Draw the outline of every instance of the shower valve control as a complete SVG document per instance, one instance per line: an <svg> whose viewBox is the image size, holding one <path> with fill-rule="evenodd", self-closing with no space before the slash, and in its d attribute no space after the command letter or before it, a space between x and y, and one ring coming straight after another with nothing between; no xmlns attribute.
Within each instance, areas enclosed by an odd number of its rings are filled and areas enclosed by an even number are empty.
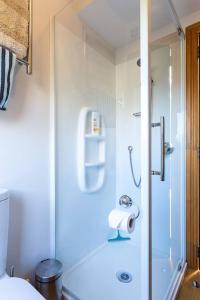
<svg viewBox="0 0 200 300"><path fill-rule="evenodd" d="M124 195L120 197L119 202L120 206L125 207L123 208L128 208L132 206L133 205L133 201L128 195Z"/></svg>

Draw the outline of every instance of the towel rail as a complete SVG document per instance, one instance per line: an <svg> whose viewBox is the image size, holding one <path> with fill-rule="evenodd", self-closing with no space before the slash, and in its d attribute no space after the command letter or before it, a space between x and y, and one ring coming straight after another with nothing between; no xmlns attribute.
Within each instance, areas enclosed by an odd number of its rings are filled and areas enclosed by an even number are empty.
<svg viewBox="0 0 200 300"><path fill-rule="evenodd" d="M30 75L32 74L32 10L33 0L29 0L29 22L28 39L28 47L27 60L23 59L21 59L17 58L18 63L25 65L27 70L27 74Z"/></svg>
<svg viewBox="0 0 200 300"><path fill-rule="evenodd" d="M23 59L16 58L16 59L19 64L23 64L27 66L29 65L28 59L27 61Z"/></svg>
<svg viewBox="0 0 200 300"><path fill-rule="evenodd" d="M32 32L33 19L32 21L33 15L33 0L29 0L29 42L28 51L27 70L27 74L29 74L29 76L32 72L32 34L33 30Z"/></svg>
<svg viewBox="0 0 200 300"><path fill-rule="evenodd" d="M27 58L27 61L26 59L22 59L16 58L16 61L20 64L26 65L28 69L29 66L29 62ZM8 47L4 46L2 46L0 43L0 47L1 46L5 48L6 49L10 50ZM27 73L30 74L28 71L28 70L27 68Z"/></svg>

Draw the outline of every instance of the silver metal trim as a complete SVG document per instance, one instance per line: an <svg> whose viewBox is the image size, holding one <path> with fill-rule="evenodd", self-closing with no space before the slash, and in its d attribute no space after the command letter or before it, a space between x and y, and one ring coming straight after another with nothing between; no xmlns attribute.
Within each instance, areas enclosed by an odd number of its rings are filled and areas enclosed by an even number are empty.
<svg viewBox="0 0 200 300"><path fill-rule="evenodd" d="M14 277L15 269L14 265L13 264L10 268L10 272L9 276L12 277Z"/></svg>
<svg viewBox="0 0 200 300"><path fill-rule="evenodd" d="M23 64L27 66L28 66L29 63L27 63L29 62L23 59L16 58L17 62L21 64Z"/></svg>
<svg viewBox="0 0 200 300"><path fill-rule="evenodd" d="M159 122L155 123L152 123L152 126L153 128L161 126L161 123Z"/></svg>
<svg viewBox="0 0 200 300"><path fill-rule="evenodd" d="M157 175L160 176L161 174L161 172L157 171L151 171L152 176L153 175Z"/></svg>
<svg viewBox="0 0 200 300"><path fill-rule="evenodd" d="M132 114L134 115L132 116L137 117L141 117L141 112L137 112Z"/></svg>
<svg viewBox="0 0 200 300"><path fill-rule="evenodd" d="M125 208L130 208L133 204L133 202L131 198L127 195L124 195L120 197L119 202L120 206L124 207Z"/></svg>
<svg viewBox="0 0 200 300"><path fill-rule="evenodd" d="M160 119L160 125L161 123L160 130L161 147L161 177L160 177L162 182L163 181L165 180L165 119L163 115Z"/></svg>
<svg viewBox="0 0 200 300"><path fill-rule="evenodd" d="M27 60L23 59L20 59L16 57L16 61L21 64L29 66L27 65L29 64ZM0 44L0 46L10 51L10 49L4 45Z"/></svg>
<svg viewBox="0 0 200 300"><path fill-rule="evenodd" d="M192 286L195 288L200 288L200 284L199 281L194 280L193 282L192 280Z"/></svg>
<svg viewBox="0 0 200 300"><path fill-rule="evenodd" d="M174 152L174 148L172 144L168 142L165 142L165 155L170 155Z"/></svg>
<svg viewBox="0 0 200 300"><path fill-rule="evenodd" d="M124 283L130 283L132 280L133 279L131 274L129 272L123 271L118 271L116 274L117 279L121 282Z"/></svg>
<svg viewBox="0 0 200 300"><path fill-rule="evenodd" d="M174 5L172 1L173 0L168 0L168 1L170 12L176 26L177 30L179 36L183 36L184 40L185 38L185 33L182 26L177 13Z"/></svg>
<svg viewBox="0 0 200 300"><path fill-rule="evenodd" d="M32 74L32 46L33 42L32 40L33 36L32 38L33 31L32 26L33 28L33 0L29 0L29 38L28 36L29 40L28 51L27 61L28 59L27 64L27 74L30 75Z"/></svg>
<svg viewBox="0 0 200 300"><path fill-rule="evenodd" d="M165 120L164 116L161 116L160 118L160 122L158 123L152 123L152 127L154 128L156 127L160 127L160 132L161 154L161 162L160 171L151 171L152 176L153 175L157 175L160 176L160 180L163 181L165 181L165 149Z"/></svg>

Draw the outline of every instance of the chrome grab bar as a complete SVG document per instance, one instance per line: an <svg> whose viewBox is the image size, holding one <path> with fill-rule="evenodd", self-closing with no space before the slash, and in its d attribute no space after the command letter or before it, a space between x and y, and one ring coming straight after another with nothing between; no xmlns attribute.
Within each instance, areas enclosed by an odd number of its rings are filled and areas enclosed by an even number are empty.
<svg viewBox="0 0 200 300"><path fill-rule="evenodd" d="M152 175L159 175L161 181L165 181L165 120L164 116L161 116L160 118L160 122L158 123L152 123L152 127L154 128L156 127L160 127L160 132L161 150L161 167L160 171L152 171Z"/></svg>

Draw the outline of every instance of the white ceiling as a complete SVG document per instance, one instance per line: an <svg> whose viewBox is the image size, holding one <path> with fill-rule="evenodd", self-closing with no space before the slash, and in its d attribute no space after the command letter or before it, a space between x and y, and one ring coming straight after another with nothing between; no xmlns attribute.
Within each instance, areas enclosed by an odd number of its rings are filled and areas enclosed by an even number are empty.
<svg viewBox="0 0 200 300"><path fill-rule="evenodd" d="M80 13L80 19L92 28L107 42L113 47L116 48L123 46L130 43L139 37L139 21L140 23L139 14L139 0L95 0L83 10ZM152 21L153 31L155 31L173 22L172 20L168 4L168 0L153 0L152 9ZM180 18L190 14L200 9L200 0L173 0L174 5Z"/></svg>

